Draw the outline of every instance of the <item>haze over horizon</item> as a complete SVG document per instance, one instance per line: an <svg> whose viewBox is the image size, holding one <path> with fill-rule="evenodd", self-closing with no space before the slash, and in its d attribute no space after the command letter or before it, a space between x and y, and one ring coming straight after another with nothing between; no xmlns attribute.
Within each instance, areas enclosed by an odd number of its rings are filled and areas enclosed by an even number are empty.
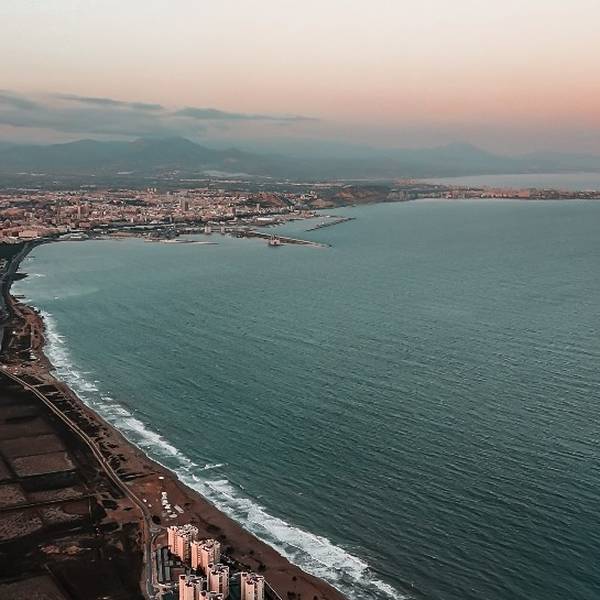
<svg viewBox="0 0 600 600"><path fill-rule="evenodd" d="M596 24L600 18L600 4L591 0L511 0L483 3L470 0L409 2L342 0L293 2L242 2L198 3L187 0L101 1L57 0L51 3L22 0L5 2L0 10L4 28L0 49L5 58L0 81L0 137L1 141L44 143L82 139L130 139L147 136L182 136L207 144L278 149L324 145L340 150L364 145L377 148L431 147L461 140L495 152L514 154L541 151L600 153L600 80L594 73L600 46Z"/></svg>

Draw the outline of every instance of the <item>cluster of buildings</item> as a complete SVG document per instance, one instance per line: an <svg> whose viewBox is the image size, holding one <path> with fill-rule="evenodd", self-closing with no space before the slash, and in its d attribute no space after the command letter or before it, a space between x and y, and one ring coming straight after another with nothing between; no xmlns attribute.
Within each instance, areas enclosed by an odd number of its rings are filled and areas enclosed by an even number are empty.
<svg viewBox="0 0 600 600"><path fill-rule="evenodd" d="M247 224L255 224L256 219L301 212L305 199L305 194L282 194L246 192L208 187L161 192L154 188L139 190L120 189L59 191L23 189L0 193L0 241L5 242L28 240L77 232L91 233L137 226L150 228L178 224L187 225L220 222Z"/></svg>
<svg viewBox="0 0 600 600"><path fill-rule="evenodd" d="M441 194L441 197L448 199L509 199L532 200L548 200L571 199L591 200L600 198L600 191L576 191L552 189L530 188L486 187L474 187L454 186L449 188Z"/></svg>
<svg viewBox="0 0 600 600"><path fill-rule="evenodd" d="M179 575L179 600L226 600L232 596L230 582L236 577L236 592L239 588L239 600L265 600L265 578L261 575L249 572L241 572L234 574L230 572L230 567L222 562L220 542L214 539L200 539L198 529L190 523L182 526L173 525L167 528L167 540L169 552L191 568L191 572Z"/></svg>
<svg viewBox="0 0 600 600"><path fill-rule="evenodd" d="M215 224L222 228L226 225L234 227L264 225L279 220L314 216L314 209L378 202L395 202L426 198L444 198L451 199L474 198L561 199L571 198L584 199L600 198L600 191L566 191L528 188L517 189L435 184L417 180L398 180L392 185L353 185L340 182L310 183L270 182L268 188L253 183L217 181L201 183L204 187L165 190L149 187L143 190L118 188L98 189L93 186L83 186L75 190L48 190L23 188L0 191L0 243L4 243L73 234L88 236L130 234L143 235L166 228L209 227Z"/></svg>

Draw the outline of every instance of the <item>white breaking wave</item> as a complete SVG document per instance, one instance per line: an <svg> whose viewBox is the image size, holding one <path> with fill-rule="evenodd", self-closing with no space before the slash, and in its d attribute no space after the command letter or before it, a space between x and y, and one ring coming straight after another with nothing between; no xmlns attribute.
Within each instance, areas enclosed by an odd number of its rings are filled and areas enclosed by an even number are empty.
<svg viewBox="0 0 600 600"><path fill-rule="evenodd" d="M201 469L202 471L206 471L215 469L223 467L227 463L222 463L208 464L208 463L203 467Z"/></svg>
<svg viewBox="0 0 600 600"><path fill-rule="evenodd" d="M353 600L391 599L396 600L409 598L376 577L367 563L326 538L304 530L268 513L266 509L245 495L227 479L207 479L203 472L224 467L225 463L197 465L158 433L150 429L123 406L116 404L112 397L101 393L97 385L86 379L85 375L74 367L63 337L59 334L54 317L48 312L40 311L45 323L46 343L45 352L52 364L58 378L64 381L75 391L82 401L95 410L107 421L126 436L133 443L147 453L149 457L175 472L181 481L204 496L217 507L302 569L329 582Z"/></svg>

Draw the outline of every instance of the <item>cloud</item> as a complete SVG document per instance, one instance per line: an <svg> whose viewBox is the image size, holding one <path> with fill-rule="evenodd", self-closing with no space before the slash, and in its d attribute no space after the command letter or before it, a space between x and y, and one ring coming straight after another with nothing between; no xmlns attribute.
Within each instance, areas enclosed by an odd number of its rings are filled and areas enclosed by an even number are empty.
<svg viewBox="0 0 600 600"><path fill-rule="evenodd" d="M301 116L280 116L272 115L250 114L227 112L211 108L205 108L188 107L175 111L172 115L187 117L202 120L242 120L265 121L289 122L306 121L314 121L314 118Z"/></svg>
<svg viewBox="0 0 600 600"><path fill-rule="evenodd" d="M122 101L118 99L67 94L51 94L44 96L29 97L6 90L0 90L0 124L20 128L34 128L74 135L91 135L140 137L149 136L194 136L209 128L236 124L240 126L242 122L261 122L283 125L287 123L314 120L307 117L248 114L224 111L212 108L185 107L172 109L156 103Z"/></svg>
<svg viewBox="0 0 600 600"><path fill-rule="evenodd" d="M175 127L171 120L164 117L162 108L158 111L151 111L130 106L125 109L123 106L106 103L102 105L88 102L74 102L70 100L64 101L51 96L49 100L42 99L36 102L25 97L21 97L14 94L1 94L0 99L0 124L20 128L34 128L51 130L56 132L80 135L103 135L116 136L193 135L202 130L182 123Z"/></svg>
<svg viewBox="0 0 600 600"><path fill-rule="evenodd" d="M26 98L12 93L4 90L0 90L0 106L3 104L18 109L24 110L28 110L35 109L38 105L34 102Z"/></svg>
<svg viewBox="0 0 600 600"><path fill-rule="evenodd" d="M95 97L81 96L69 94L54 94L53 97L57 99L69 102L75 102L81 104L99 106L120 108L140 110L157 111L164 110L164 107L160 104L137 102L127 102L104 97Z"/></svg>

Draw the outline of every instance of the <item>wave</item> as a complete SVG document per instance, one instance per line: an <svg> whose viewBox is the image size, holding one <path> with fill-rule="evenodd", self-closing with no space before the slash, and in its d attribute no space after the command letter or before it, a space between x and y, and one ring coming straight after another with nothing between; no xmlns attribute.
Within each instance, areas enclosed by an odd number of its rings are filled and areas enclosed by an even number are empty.
<svg viewBox="0 0 600 600"><path fill-rule="evenodd" d="M226 465L226 463L216 463L214 464L207 464L200 470L205 471L206 471L215 469L220 468Z"/></svg>
<svg viewBox="0 0 600 600"><path fill-rule="evenodd" d="M95 380L91 381L75 367L63 337L59 332L53 314L40 310L45 323L46 343L45 352L52 364L57 377L66 382L77 394L81 400L97 412L151 458L174 472L181 481L201 494L221 510L259 538L273 547L289 560L307 572L325 580L345 594L352 600L397 600L409 598L378 578L366 562L326 538L304 530L270 514L263 506L246 495L226 478L216 479L207 478L206 472L224 467L225 463L198 465L190 459L161 435L151 429L123 406L116 403L112 397L101 392Z"/></svg>

